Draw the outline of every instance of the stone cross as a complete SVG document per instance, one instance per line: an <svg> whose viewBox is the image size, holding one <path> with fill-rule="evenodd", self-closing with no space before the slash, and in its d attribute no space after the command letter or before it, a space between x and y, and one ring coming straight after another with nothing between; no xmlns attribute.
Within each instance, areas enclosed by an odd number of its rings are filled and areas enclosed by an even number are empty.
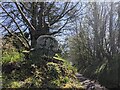
<svg viewBox="0 0 120 90"><path fill-rule="evenodd" d="M53 57L55 54L60 52L58 45L58 41L53 37L49 35L41 35L43 36L39 36L37 40L37 43L35 47L35 51L37 51L37 53L35 54L42 55Z"/></svg>

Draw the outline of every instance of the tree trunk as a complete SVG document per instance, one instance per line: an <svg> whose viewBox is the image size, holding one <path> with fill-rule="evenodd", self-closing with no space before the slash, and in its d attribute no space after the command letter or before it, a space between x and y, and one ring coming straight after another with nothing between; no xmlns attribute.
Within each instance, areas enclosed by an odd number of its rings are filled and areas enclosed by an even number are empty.
<svg viewBox="0 0 120 90"><path fill-rule="evenodd" d="M50 33L49 30L49 25L46 23L44 13L44 2L40 2L39 5L40 3L40 9L39 11L36 4L38 3L33 2L33 4L32 8L33 6L32 11L32 17L31 22L33 26L35 29L35 31L31 30L30 29L31 41L31 48L34 48L35 47L37 38L42 35L46 35L46 34Z"/></svg>

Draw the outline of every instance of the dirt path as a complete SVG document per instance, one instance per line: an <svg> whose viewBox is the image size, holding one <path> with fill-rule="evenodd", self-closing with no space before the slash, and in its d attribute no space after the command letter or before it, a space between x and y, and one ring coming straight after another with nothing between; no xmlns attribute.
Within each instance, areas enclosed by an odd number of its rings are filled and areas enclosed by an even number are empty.
<svg viewBox="0 0 120 90"><path fill-rule="evenodd" d="M109 90L99 84L98 82L90 80L90 79L84 77L82 74L76 73L76 76L84 87L85 87L86 90Z"/></svg>

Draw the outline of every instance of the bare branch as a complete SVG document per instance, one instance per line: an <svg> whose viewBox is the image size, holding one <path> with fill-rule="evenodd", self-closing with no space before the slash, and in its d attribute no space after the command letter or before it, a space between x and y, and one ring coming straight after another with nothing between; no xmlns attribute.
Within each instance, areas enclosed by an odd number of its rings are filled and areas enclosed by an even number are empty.
<svg viewBox="0 0 120 90"><path fill-rule="evenodd" d="M17 37L21 44L27 49L31 48L30 47L28 44L29 47L26 46L25 43L24 44L20 37L11 32L9 29L0 23L0 24L4 29L5 27L5 31L6 29L10 35Z"/></svg>
<svg viewBox="0 0 120 90"><path fill-rule="evenodd" d="M15 2L15 4L17 7L17 8L19 11L24 20L33 31L35 31L35 28L33 26L28 20L25 16L18 4Z"/></svg>
<svg viewBox="0 0 120 90"><path fill-rule="evenodd" d="M68 22L68 20L67 20L62 27L58 29L58 30L54 32L49 34L49 35L53 35L59 33L62 29Z"/></svg>
<svg viewBox="0 0 120 90"><path fill-rule="evenodd" d="M65 12L64 9L62 12L59 16L55 18L55 20L51 23L49 24L52 25L57 22L62 18L69 12L75 8L78 4L79 2L78 3Z"/></svg>
<svg viewBox="0 0 120 90"><path fill-rule="evenodd" d="M22 31L19 26L15 20L4 8L0 3L1 8L5 11L10 18L12 18L12 19L18 28L21 34L25 40L28 45L28 47L29 45L30 47L29 42L24 35Z"/></svg>

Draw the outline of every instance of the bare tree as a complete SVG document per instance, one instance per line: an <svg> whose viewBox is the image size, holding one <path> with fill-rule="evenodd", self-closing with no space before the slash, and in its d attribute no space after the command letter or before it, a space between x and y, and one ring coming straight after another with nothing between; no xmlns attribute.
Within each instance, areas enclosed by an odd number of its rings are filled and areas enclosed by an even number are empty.
<svg viewBox="0 0 120 90"><path fill-rule="evenodd" d="M15 2L15 3L10 2L8 3L4 3L0 4L1 10L2 8L2 13L0 15L2 17L2 21L1 25L4 29L4 33L6 33L6 31L13 36L13 35L17 38L19 38L19 36L16 36L15 33L18 32L24 39L26 42L24 43L28 45L24 46L26 45L23 46L29 49L35 45L36 43L36 39L41 35L46 35L44 34L52 35L56 34L62 31L62 30L71 19L74 18L75 15L77 15L78 9L75 7L79 4L77 3L67 3L69 2L64 3L60 3L50 2L52 3L44 2L18 2L20 3ZM29 40L28 39L24 34L25 32L29 34L30 36L30 38L31 44L29 44Z"/></svg>

